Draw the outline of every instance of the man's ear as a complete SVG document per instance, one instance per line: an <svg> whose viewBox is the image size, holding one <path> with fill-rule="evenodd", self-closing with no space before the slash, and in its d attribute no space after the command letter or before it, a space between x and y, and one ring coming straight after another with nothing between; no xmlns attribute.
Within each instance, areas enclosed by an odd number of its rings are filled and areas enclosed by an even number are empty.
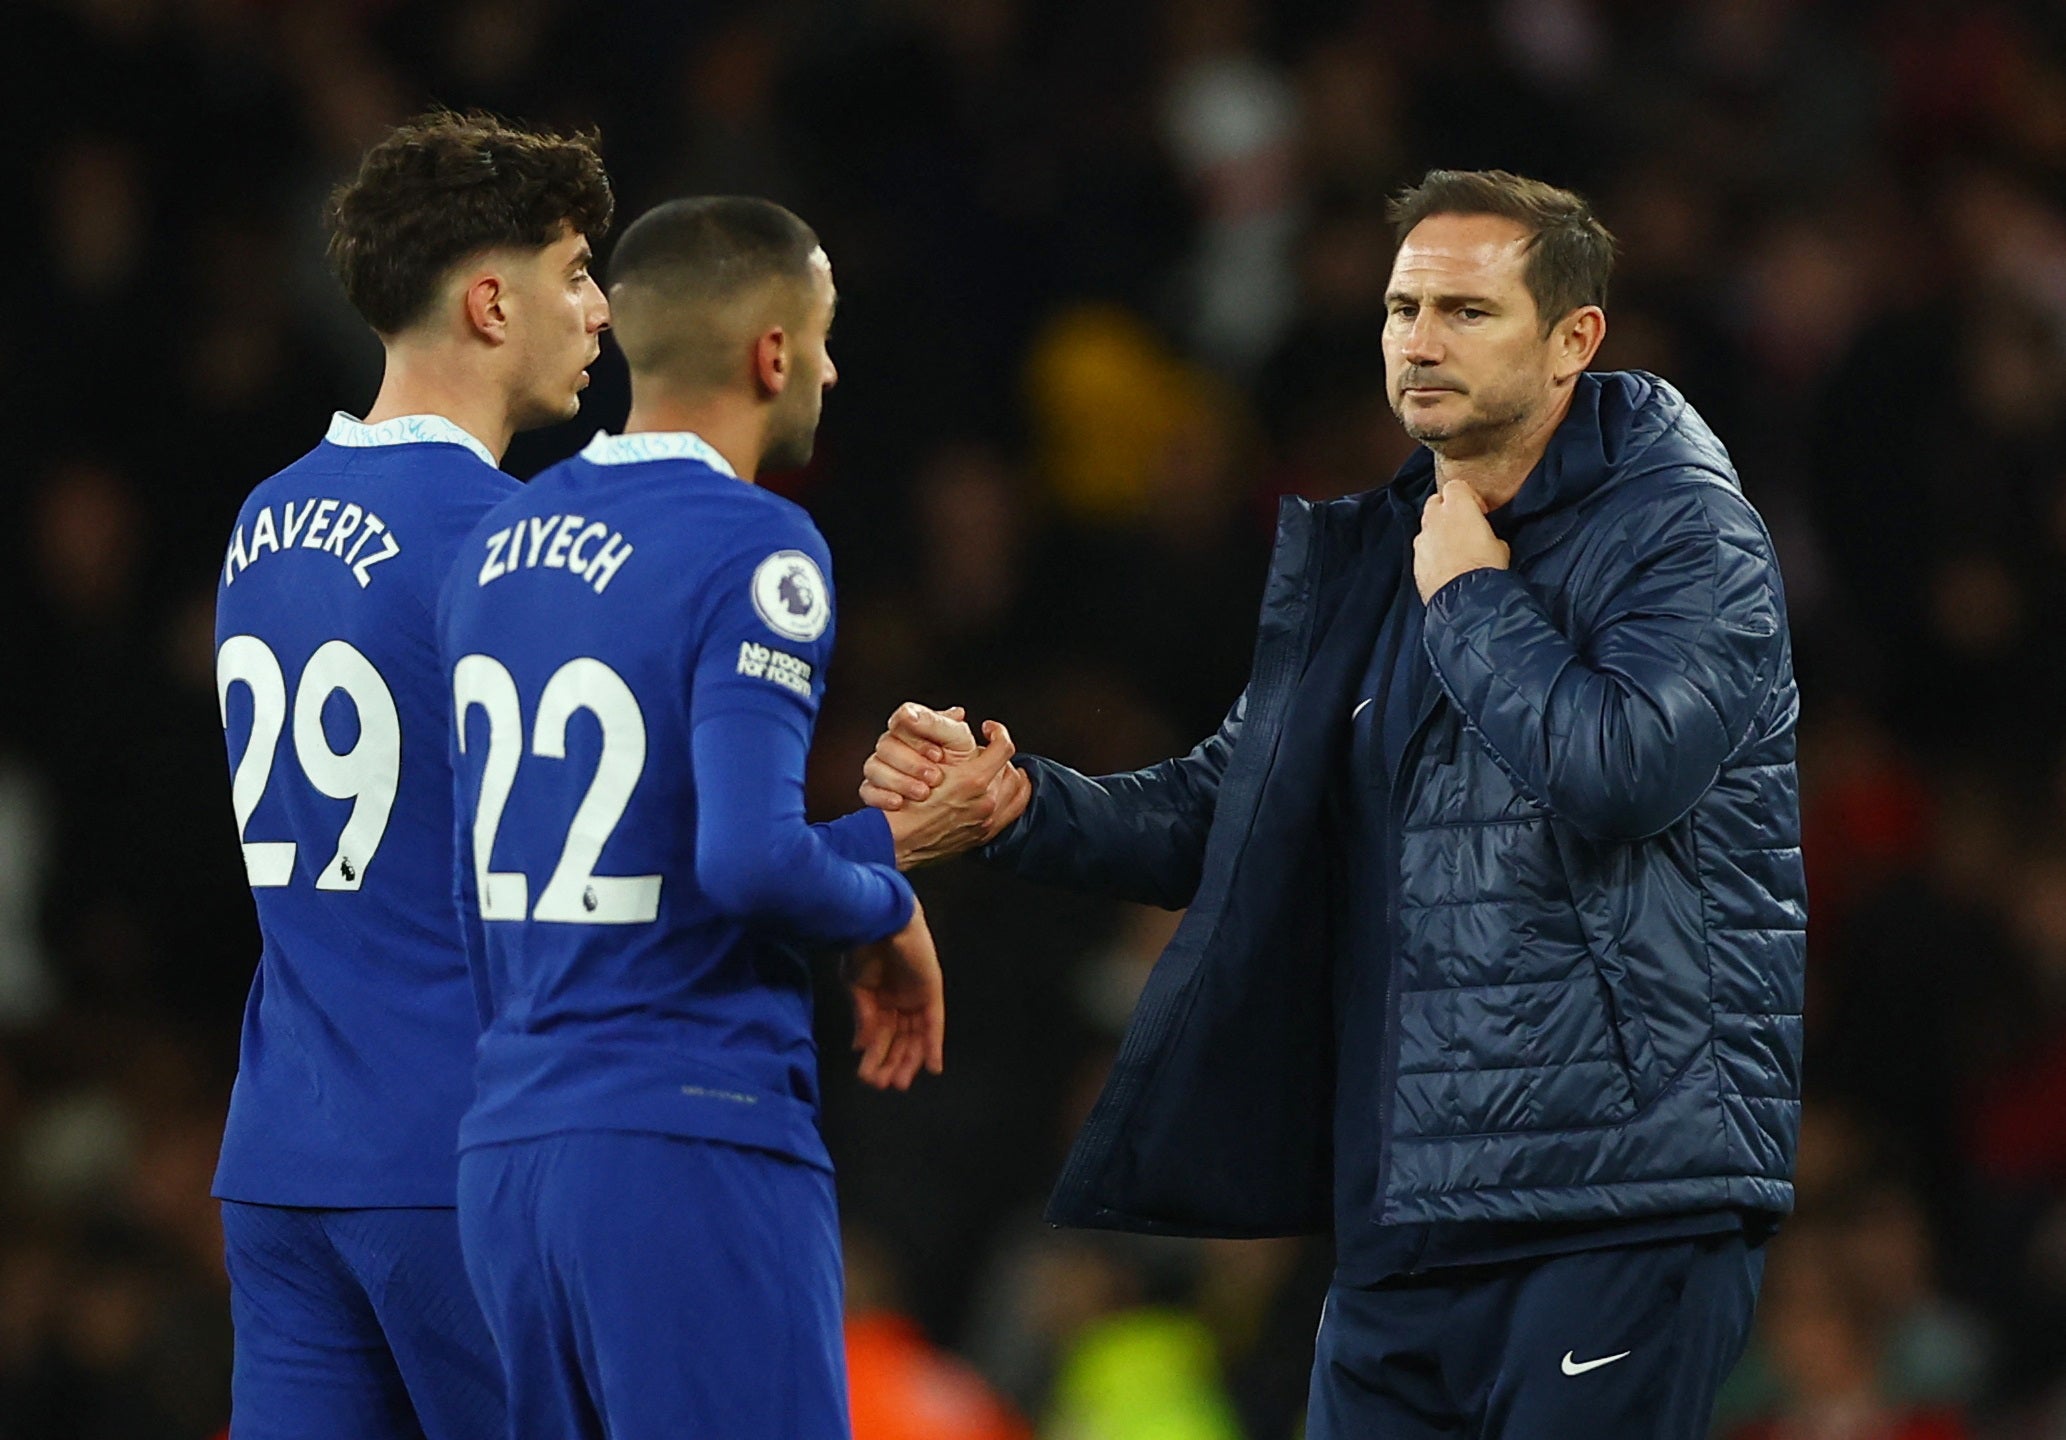
<svg viewBox="0 0 2066 1440"><path fill-rule="evenodd" d="M760 390L769 397L780 395L786 388L792 372L792 360L788 353L788 337L785 328L775 327L762 333L755 342L753 356L754 377Z"/></svg>
<svg viewBox="0 0 2066 1440"><path fill-rule="evenodd" d="M475 277L468 285L463 297L466 319L473 332L494 344L504 343L509 339L507 309L508 291L500 275L490 272Z"/></svg>
<svg viewBox="0 0 2066 1440"><path fill-rule="evenodd" d="M1606 336L1607 322L1603 308L1593 305L1579 307L1559 323L1554 336L1555 356L1555 378L1560 383L1571 379L1588 367L1597 353Z"/></svg>

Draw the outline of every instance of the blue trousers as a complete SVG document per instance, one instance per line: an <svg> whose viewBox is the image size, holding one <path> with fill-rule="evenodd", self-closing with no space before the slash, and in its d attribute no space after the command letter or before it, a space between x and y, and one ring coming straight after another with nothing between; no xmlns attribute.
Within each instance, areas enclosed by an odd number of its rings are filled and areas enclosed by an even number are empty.
<svg viewBox="0 0 2066 1440"><path fill-rule="evenodd" d="M460 1157L460 1225L467 1267L503 1360L515 1440L847 1440L848 1432L842 1321L843 1290L836 1199L830 1174L770 1152L651 1133L575 1132L469 1150Z"/></svg>
<svg viewBox="0 0 2066 1440"><path fill-rule="evenodd" d="M235 1336L231 1421L236 1440L502 1440L507 1428L500 1363L463 1268L455 1212L449 1208L313 1210L223 1202L222 1216Z"/></svg>
<svg viewBox="0 0 2066 1440"><path fill-rule="evenodd" d="M1329 1292L1318 1339L1308 1416L1308 1440L1416 1440L1451 1437L1491 1440L1700 1440L1708 1434L1717 1391L1745 1347L1762 1273L1763 1251L1736 1234L1564 1254L1494 1266L1440 1270L1366 1287L1336 1286Z"/></svg>

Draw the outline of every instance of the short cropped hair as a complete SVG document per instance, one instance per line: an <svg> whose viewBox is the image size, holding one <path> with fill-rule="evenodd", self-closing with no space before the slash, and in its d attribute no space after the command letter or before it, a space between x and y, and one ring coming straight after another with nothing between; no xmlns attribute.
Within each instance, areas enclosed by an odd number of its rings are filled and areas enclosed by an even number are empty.
<svg viewBox="0 0 2066 1440"><path fill-rule="evenodd" d="M1523 280L1536 304L1545 335L1560 320L1582 306L1605 307L1616 250L1615 240L1579 194L1502 170L1461 171L1429 170L1421 182L1392 197L1387 213L1399 245L1422 220L1441 214L1501 216L1519 223L1530 232Z"/></svg>
<svg viewBox="0 0 2066 1440"><path fill-rule="evenodd" d="M601 162L596 131L563 135L547 129L507 122L485 113L442 111L425 114L396 127L367 152L356 175L333 190L327 206L328 258L354 308L380 335L397 335L425 318L448 271L469 258L502 247L541 249L569 230L596 240L607 232L615 206L611 186Z"/></svg>
<svg viewBox="0 0 2066 1440"><path fill-rule="evenodd" d="M777 203L756 197L714 196L676 199L648 211L627 228L610 256L609 277L615 338L635 373L666 371L694 384L717 386L730 381L731 346L746 336L732 333L742 324L760 324L765 317L734 314L740 303L790 284L801 294L812 278L812 254L820 249L819 237L803 220Z"/></svg>

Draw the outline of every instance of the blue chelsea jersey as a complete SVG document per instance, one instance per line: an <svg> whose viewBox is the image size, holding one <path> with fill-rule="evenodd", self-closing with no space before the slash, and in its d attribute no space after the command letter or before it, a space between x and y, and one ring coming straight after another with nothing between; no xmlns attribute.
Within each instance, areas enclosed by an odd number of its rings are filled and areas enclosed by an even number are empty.
<svg viewBox="0 0 2066 1440"><path fill-rule="evenodd" d="M462 906L484 1015L475 1103L461 1126L461 1148L578 1129L644 1130L762 1147L823 1166L808 968L797 942L858 943L895 933L913 913L910 888L894 869L886 822L870 811L818 828L803 823L802 770L834 635L829 553L801 508L741 479L694 434L601 436L578 456L547 471L482 521L455 564L441 597L439 635L454 702Z"/></svg>
<svg viewBox="0 0 2066 1440"><path fill-rule="evenodd" d="M458 546L487 510L519 489L478 440L440 416L408 416L369 426L339 414L321 445L253 490L240 511L218 583L216 673L232 775L232 802L264 943L244 1019L239 1065L215 1185L216 1196L251 1203L314 1207L446 1206L455 1203L457 1123L469 1097L477 1021L451 883L453 836L447 689L435 654L434 599Z"/></svg>

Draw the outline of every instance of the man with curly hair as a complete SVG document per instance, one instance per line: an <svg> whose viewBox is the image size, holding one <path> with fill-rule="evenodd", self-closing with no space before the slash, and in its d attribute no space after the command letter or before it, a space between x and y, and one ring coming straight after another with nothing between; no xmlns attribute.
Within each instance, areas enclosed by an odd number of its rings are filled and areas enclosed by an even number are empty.
<svg viewBox="0 0 2066 1440"><path fill-rule="evenodd" d="M464 1272L455 1218L456 1139L480 1023L452 892L454 831L447 697L431 626L436 594L457 546L488 509L521 487L496 468L515 432L573 417L609 312L590 271L591 242L607 230L614 200L592 135L564 136L479 115L438 112L400 126L375 145L329 204L330 259L351 301L385 346L385 378L363 421L338 413L320 445L252 491L236 520L218 589L217 681L233 773L233 804L263 939L214 1192L221 1201L236 1332L232 1424L238 1440L403 1437L488 1440L508 1424L499 1362Z"/></svg>

